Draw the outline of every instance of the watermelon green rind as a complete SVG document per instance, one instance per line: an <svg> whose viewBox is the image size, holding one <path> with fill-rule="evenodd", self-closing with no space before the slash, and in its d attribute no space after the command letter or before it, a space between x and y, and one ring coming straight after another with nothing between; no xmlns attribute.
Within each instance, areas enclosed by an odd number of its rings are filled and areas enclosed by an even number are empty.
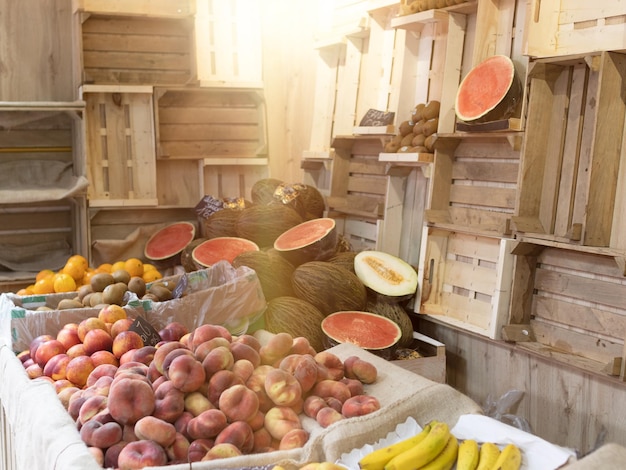
<svg viewBox="0 0 626 470"><path fill-rule="evenodd" d="M181 221L166 226L156 232L149 238L144 247L144 256L148 259L154 261L160 261L169 259L181 253L193 240L195 236L195 225L189 222Z"/></svg>
<svg viewBox="0 0 626 470"><path fill-rule="evenodd" d="M217 237L205 241L194 248L192 252L192 257L195 262L202 266L209 267L222 260L227 261L232 264L235 258L242 253L248 251L258 251L259 247L253 242L249 240L237 237Z"/></svg>
<svg viewBox="0 0 626 470"><path fill-rule="evenodd" d="M325 261L334 255L337 251L337 245L339 240L335 220L331 218L317 218L299 224L283 232L274 242L274 248L280 255L284 257L295 266L312 261Z"/></svg>
<svg viewBox="0 0 626 470"><path fill-rule="evenodd" d="M486 59L471 70L464 78L458 88L455 104L455 111L458 118L462 121L472 123L488 122L511 117L516 109L520 99L521 91L521 85L516 75L514 65L509 57L502 55L495 55Z"/></svg>
<svg viewBox="0 0 626 470"><path fill-rule="evenodd" d="M400 327L393 321L387 318L373 313L361 311L339 311L325 317L321 324L321 327L329 346L344 343L351 343L364 349L384 357L390 356L402 335Z"/></svg>

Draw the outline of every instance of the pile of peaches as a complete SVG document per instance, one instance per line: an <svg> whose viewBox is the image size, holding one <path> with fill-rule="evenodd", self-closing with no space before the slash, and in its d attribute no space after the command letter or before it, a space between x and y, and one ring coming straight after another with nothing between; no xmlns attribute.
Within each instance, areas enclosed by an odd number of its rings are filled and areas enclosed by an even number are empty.
<svg viewBox="0 0 626 470"><path fill-rule="evenodd" d="M56 336L43 335L33 339L29 349L18 354L30 379L50 381L61 402L77 425L81 437L101 466L128 469L217 459L241 455L303 447L309 438L309 432L303 428L303 415L313 419L323 428L339 420L367 414L380 409L379 399L364 392L364 385L377 381L377 369L373 364L355 355L343 360L328 350L316 352L305 337L293 337L286 333L258 335L246 334L234 337L224 326L203 325L190 332L178 322L172 322L159 332L163 340L154 346L144 345L142 337L130 328L132 321L120 306L110 305L102 308L97 316L64 326Z"/></svg>

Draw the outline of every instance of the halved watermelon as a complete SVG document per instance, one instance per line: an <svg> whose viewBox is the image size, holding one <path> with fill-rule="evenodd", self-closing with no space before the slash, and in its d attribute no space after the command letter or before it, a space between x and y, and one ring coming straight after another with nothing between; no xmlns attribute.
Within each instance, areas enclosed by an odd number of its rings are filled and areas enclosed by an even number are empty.
<svg viewBox="0 0 626 470"><path fill-rule="evenodd" d="M169 262L175 265L180 254L194 239L196 230L195 225L189 222L183 221L168 225L154 233L147 241L144 248L144 254L147 259L159 262L162 264Z"/></svg>
<svg viewBox="0 0 626 470"><path fill-rule="evenodd" d="M463 121L470 123L489 122L503 119L507 119L513 115L520 101L521 85L516 75L514 63L509 57L502 55L495 55L488 58L473 68L464 78L458 88L455 105L455 111L458 118Z"/></svg>
<svg viewBox="0 0 626 470"><path fill-rule="evenodd" d="M402 335L399 325L388 318L372 313L360 311L339 311L326 316L320 325L327 341L326 347L331 347L343 343L350 343L360 347L384 358L391 358L394 350Z"/></svg>
<svg viewBox="0 0 626 470"><path fill-rule="evenodd" d="M242 253L249 251L258 251L259 247L253 242L244 238L234 237L217 237L205 241L194 248L192 252L192 257L195 262L202 266L209 267L222 260L227 261L232 264L234 259Z"/></svg>
<svg viewBox="0 0 626 470"><path fill-rule="evenodd" d="M289 261L296 266L311 261L323 261L328 259L337 252L338 237L335 220L331 218L318 218L304 222L289 229L282 233L274 242L274 249Z"/></svg>

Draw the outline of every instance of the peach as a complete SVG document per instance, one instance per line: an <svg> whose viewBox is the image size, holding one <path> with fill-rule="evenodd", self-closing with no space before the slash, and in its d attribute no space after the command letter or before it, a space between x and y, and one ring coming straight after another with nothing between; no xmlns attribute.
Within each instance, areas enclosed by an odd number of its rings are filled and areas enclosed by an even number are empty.
<svg viewBox="0 0 626 470"><path fill-rule="evenodd" d="M154 380L149 380L154 391L156 391L159 386L163 383L165 382L169 382L169 379L164 376L159 376Z"/></svg>
<svg viewBox="0 0 626 470"><path fill-rule="evenodd" d="M120 365L124 364L128 362L133 362L133 358L134 354L137 350L138 349L130 349L122 354L119 358L119 361Z"/></svg>
<svg viewBox="0 0 626 470"><path fill-rule="evenodd" d="M305 415L309 417L314 419L319 411L320 410L328 405L324 398L314 395L309 395L305 400L303 406L303 411Z"/></svg>
<svg viewBox="0 0 626 470"><path fill-rule="evenodd" d="M192 345L192 334L191 332L182 336L179 341L185 347L189 349L191 349Z"/></svg>
<svg viewBox="0 0 626 470"><path fill-rule="evenodd" d="M214 439L207 439L199 438L201 439L196 439L190 442L188 453L188 462L199 462L214 445Z"/></svg>
<svg viewBox="0 0 626 470"><path fill-rule="evenodd" d="M77 332L79 338L83 343L87 332L93 329L99 329L107 331L106 327L105 322L96 317L90 317L81 321L78 325Z"/></svg>
<svg viewBox="0 0 626 470"><path fill-rule="evenodd" d="M154 390L155 402L155 408L152 414L155 417L170 423L174 423L185 410L185 396L183 392L177 389L171 381L164 381Z"/></svg>
<svg viewBox="0 0 626 470"><path fill-rule="evenodd" d="M109 390L109 407L112 417L121 424L132 424L143 417L152 414L155 408L155 395L150 385L146 382L128 377L118 377Z"/></svg>
<svg viewBox="0 0 626 470"><path fill-rule="evenodd" d="M58 397L65 409L68 410L69 406L69 402L74 393L75 393L80 390L78 387L73 386L71 387L66 387L59 391L57 394Z"/></svg>
<svg viewBox="0 0 626 470"><path fill-rule="evenodd" d="M119 423L114 421L103 424L97 421L93 420L83 424L80 430L81 439L89 446L94 446L103 449L105 449L121 441L122 437L122 428Z"/></svg>
<svg viewBox="0 0 626 470"><path fill-rule="evenodd" d="M187 427L187 433L191 439L208 439L213 438L219 434L228 424L226 416L223 412L218 409L210 409L205 411L204 411L189 421Z"/></svg>
<svg viewBox="0 0 626 470"><path fill-rule="evenodd" d="M224 327L219 325L204 324L196 328L191 334L191 347L190 349L194 350L202 343L216 337L222 337L226 339L230 342L232 341L232 336L228 330Z"/></svg>
<svg viewBox="0 0 626 470"><path fill-rule="evenodd" d="M96 383L96 382L100 377L107 376L113 378L117 372L118 368L117 366L110 364L101 364L96 366L89 375L86 384L87 387L91 386Z"/></svg>
<svg viewBox="0 0 626 470"><path fill-rule="evenodd" d="M137 349L133 350L133 353L131 357L131 361L140 362L149 366L153 360L154 356L156 352L156 347L147 345Z"/></svg>
<svg viewBox="0 0 626 470"><path fill-rule="evenodd" d="M300 419L297 413L289 407L277 406L268 410L265 414L264 426L273 438L279 440L292 429L297 429L302 428Z"/></svg>
<svg viewBox="0 0 626 470"><path fill-rule="evenodd" d="M221 443L213 446L205 455L202 459L202 461L207 461L220 459L234 457L242 455L242 453L235 445L228 443Z"/></svg>
<svg viewBox="0 0 626 470"><path fill-rule="evenodd" d="M210 377L218 371L231 369L234 363L234 357L228 347L221 346L217 346L206 353L202 361L206 376Z"/></svg>
<svg viewBox="0 0 626 470"><path fill-rule="evenodd" d="M84 387L90 374L95 368L93 361L90 356L78 356L70 360L66 368L66 378L80 388Z"/></svg>
<svg viewBox="0 0 626 470"><path fill-rule="evenodd" d="M102 364L108 364L116 366L119 366L119 360L115 357L111 351L105 350L101 350L95 352L90 355L96 367Z"/></svg>
<svg viewBox="0 0 626 470"><path fill-rule="evenodd" d="M114 339L120 332L129 330L130 326L133 324L134 320L129 318L124 319L120 319L116 321L111 325L110 332L111 335Z"/></svg>
<svg viewBox="0 0 626 470"><path fill-rule="evenodd" d="M341 359L330 351L322 351L317 353L314 357L315 361L326 368L329 374L328 378L337 381L341 380L344 376L344 365Z"/></svg>
<svg viewBox="0 0 626 470"><path fill-rule="evenodd" d="M332 397L336 398L342 403L352 396L350 390L346 384L341 382L329 379L325 379L317 383L310 393L319 396L323 398Z"/></svg>
<svg viewBox="0 0 626 470"><path fill-rule="evenodd" d="M317 381L317 377L318 367L316 362L312 356L308 355L290 354L283 359L279 364L279 368L285 370L296 378L300 384L303 393L305 393L312 389Z"/></svg>
<svg viewBox="0 0 626 470"><path fill-rule="evenodd" d="M34 363L25 368L27 374L30 379L34 379L43 376L43 370L38 364Z"/></svg>
<svg viewBox="0 0 626 470"><path fill-rule="evenodd" d="M239 421L247 421L253 418L259 410L259 400L255 392L251 390L242 384L236 384L223 391L219 398L218 405L219 409L222 410L230 422Z"/></svg>
<svg viewBox="0 0 626 470"><path fill-rule="evenodd" d="M264 423L264 418L265 414L261 411L259 410L253 417L246 421L249 423L254 432L255 431L263 427Z"/></svg>
<svg viewBox="0 0 626 470"><path fill-rule="evenodd" d="M74 345L69 348L66 353L70 358L74 358L79 356L83 356L87 355L86 352L85 347L82 342L78 344Z"/></svg>
<svg viewBox="0 0 626 470"><path fill-rule="evenodd" d="M358 395L351 397L344 402L342 407L341 412L346 418L365 415L373 412L379 410L381 405L376 397L368 395Z"/></svg>
<svg viewBox="0 0 626 470"><path fill-rule="evenodd" d="M96 395L108 396L113 380L113 377L107 376L103 376L98 378L94 384L89 387L94 391Z"/></svg>
<svg viewBox="0 0 626 470"><path fill-rule="evenodd" d="M182 434L186 437L189 438L187 431L188 422L195 416L191 412L187 411L183 411L173 424L178 432Z"/></svg>
<svg viewBox="0 0 626 470"><path fill-rule="evenodd" d="M61 353L50 358L47 362L43 368L43 374L51 378L56 381L63 379L66 379L67 366L71 359L67 354Z"/></svg>
<svg viewBox="0 0 626 470"><path fill-rule="evenodd" d="M127 317L126 311L120 306L115 304L110 304L101 308L97 315L99 319L106 323L114 324L117 320L126 319Z"/></svg>
<svg viewBox="0 0 626 470"><path fill-rule="evenodd" d="M235 361L242 359L247 359L252 363L255 368L261 364L261 358L259 352L251 346L244 343L244 342L237 341L230 344L230 350L232 354Z"/></svg>
<svg viewBox="0 0 626 470"><path fill-rule="evenodd" d="M356 356L349 356L344 362L347 377L358 380L365 384L370 384L375 382L377 378L377 369L373 364Z"/></svg>
<svg viewBox="0 0 626 470"><path fill-rule="evenodd" d="M194 349L194 353L198 360L202 361L210 351L220 346L227 348L231 347L230 346L230 342L225 338L220 336L211 339L200 344Z"/></svg>
<svg viewBox="0 0 626 470"><path fill-rule="evenodd" d="M207 410L216 408L211 402L206 395L198 391L195 391L190 393L184 394L184 410L192 414L194 417Z"/></svg>
<svg viewBox="0 0 626 470"><path fill-rule="evenodd" d="M127 331L123 331L116 335L113 340L112 349L113 354L118 358L119 358L126 352L133 349L139 349L143 347L144 343L142 337L137 333L128 329Z"/></svg>
<svg viewBox="0 0 626 470"><path fill-rule="evenodd" d="M176 321L171 321L173 322L168 323L164 328L159 331L159 336L165 341L179 341L184 335L188 333L187 327L181 323Z"/></svg>
<svg viewBox="0 0 626 470"><path fill-rule="evenodd" d="M184 463L188 462L188 455L190 443L186 436L179 432L176 432L174 442L170 445L165 448L166 453L168 457L168 464Z"/></svg>
<svg viewBox="0 0 626 470"><path fill-rule="evenodd" d="M153 441L149 440L137 440L139 441L130 442L122 448L118 456L118 464L120 470L131 470L143 468L149 466L159 467L167 464L167 455L165 451L160 445Z"/></svg>
<svg viewBox="0 0 626 470"><path fill-rule="evenodd" d="M104 452L102 448L96 447L91 446L87 448L89 453L93 456L94 460L101 466L105 465L104 464Z"/></svg>
<svg viewBox="0 0 626 470"><path fill-rule="evenodd" d="M70 415L74 421L78 420L80 409L84 403L89 397L85 390L80 389L69 397L67 410Z"/></svg>
<svg viewBox="0 0 626 470"><path fill-rule="evenodd" d="M302 397L302 389L297 379L288 372L282 369L274 369L266 374L265 387L265 392L274 404L281 406L291 406L297 403Z"/></svg>
<svg viewBox="0 0 626 470"><path fill-rule="evenodd" d="M55 339L52 335L44 334L45 335L40 335L36 337L30 342L29 347L29 354L32 359L35 360L37 348L44 342Z"/></svg>
<svg viewBox="0 0 626 470"><path fill-rule="evenodd" d="M254 438L253 431L249 424L243 421L234 421L226 426L215 438L215 445L226 443L234 445L244 454L249 453L252 451L254 444Z"/></svg>
<svg viewBox="0 0 626 470"><path fill-rule="evenodd" d="M206 376L205 369L200 362L190 355L180 355L171 362L167 371L167 375L176 388L186 393L198 390L205 380Z"/></svg>
<svg viewBox="0 0 626 470"><path fill-rule="evenodd" d="M53 357L57 355L66 353L66 349L64 345L59 341L55 339L50 339L52 340L45 341L40 344L37 349L34 358L36 363L43 369L47 362Z"/></svg>
<svg viewBox="0 0 626 470"><path fill-rule="evenodd" d="M341 412L342 410L343 403L339 400L336 398L331 396L324 399L327 405L328 406L336 410L336 411Z"/></svg>
<svg viewBox="0 0 626 470"><path fill-rule="evenodd" d="M77 325L75 323L76 327L74 328L69 327L65 325L57 334L56 339L62 343L65 346L66 350L75 345L81 343L81 341L78 335L77 329Z"/></svg>
<svg viewBox="0 0 626 470"><path fill-rule="evenodd" d="M341 413L334 409L330 407L325 407L318 412L316 416L316 421L324 428L326 428L332 424L345 418Z"/></svg>
<svg viewBox="0 0 626 470"><path fill-rule="evenodd" d="M165 448L173 444L176 437L176 430L173 424L152 416L144 416L137 421L134 428L135 434L140 440L148 439L156 442L160 445Z"/></svg>
<svg viewBox="0 0 626 470"><path fill-rule="evenodd" d="M172 351L176 349L182 348L187 349L179 342L175 342L166 343L158 347L154 354L153 361L158 372L162 374L164 373L163 367L163 363L168 354Z"/></svg>
<svg viewBox="0 0 626 470"><path fill-rule="evenodd" d="M256 351L259 352L261 347L261 343L260 342L257 338L252 335L248 334L243 334L233 339L233 342L238 342L243 343L251 347Z"/></svg>
<svg viewBox="0 0 626 470"><path fill-rule="evenodd" d="M123 448L127 443L126 441L122 440L117 443L106 449L104 456L104 462L102 466L105 468L119 468L118 462L118 458L119 454Z"/></svg>
<svg viewBox="0 0 626 470"><path fill-rule="evenodd" d="M126 442L133 442L139 440L135 434L134 427L134 423L128 423L123 426L123 436L122 440Z"/></svg>
<svg viewBox="0 0 626 470"><path fill-rule="evenodd" d="M219 404L219 399L224 390L236 384L243 384L243 380L233 372L229 370L220 370L213 374L209 380L207 395L208 399L215 405Z"/></svg>
<svg viewBox="0 0 626 470"><path fill-rule="evenodd" d="M269 432L264 426L254 431L253 436L254 441L253 446L252 452L254 453L267 452L272 445L273 438Z"/></svg>
<svg viewBox="0 0 626 470"><path fill-rule="evenodd" d="M357 379L353 379L345 377L339 381L345 383L348 387L351 393L351 396L362 395L364 391L363 383Z"/></svg>
<svg viewBox="0 0 626 470"><path fill-rule="evenodd" d="M107 331L99 329L94 329L88 331L85 335L83 342L85 349L86 354L90 355L97 351L110 351L112 347L113 343L113 339Z"/></svg>
<svg viewBox="0 0 626 470"><path fill-rule="evenodd" d="M298 336L300 337L294 337L291 349L289 354L293 354L308 355L315 356L316 352L314 348L311 345L307 337Z"/></svg>
<svg viewBox="0 0 626 470"><path fill-rule="evenodd" d="M254 366L249 360L245 359L241 359L236 361L233 365L231 369L235 374L242 378L243 381L245 382L249 379L252 374L254 370Z"/></svg>
<svg viewBox="0 0 626 470"><path fill-rule="evenodd" d="M266 365L261 365L254 370L252 374L245 383L247 387L254 391L257 395L259 399L259 407L261 411L265 412L269 409L275 406L272 400L270 399L265 390L265 382L267 374L274 369L272 366Z"/></svg>
<svg viewBox="0 0 626 470"><path fill-rule="evenodd" d="M279 450L287 450L304 447L309 438L309 434L306 430L302 429L292 429L286 433L280 441L279 446Z"/></svg>
<svg viewBox="0 0 626 470"><path fill-rule="evenodd" d="M148 377L150 381L154 383L158 378L163 377L163 375L157 370L156 365L153 360L148 367L149 367L148 373L147 377Z"/></svg>
<svg viewBox="0 0 626 470"><path fill-rule="evenodd" d="M196 358L193 352L185 348L178 348L169 352L162 361L162 365L161 366L163 370L163 375L168 376L168 370L173 360L180 356L185 355L189 356L195 359Z"/></svg>
<svg viewBox="0 0 626 470"><path fill-rule="evenodd" d="M102 395L95 395L86 399L82 404L80 408L78 417L81 423L84 424L90 420L96 415L107 408L107 397Z"/></svg>
<svg viewBox="0 0 626 470"><path fill-rule="evenodd" d="M281 332L274 335L260 348L259 352L261 359L261 363L264 364L272 365L289 354L293 343L293 339L291 335L285 332Z"/></svg>

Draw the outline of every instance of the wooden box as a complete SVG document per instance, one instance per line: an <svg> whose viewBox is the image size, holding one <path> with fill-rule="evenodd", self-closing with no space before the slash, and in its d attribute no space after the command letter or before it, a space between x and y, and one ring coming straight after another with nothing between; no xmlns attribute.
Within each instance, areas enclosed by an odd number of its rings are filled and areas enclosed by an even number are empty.
<svg viewBox="0 0 626 470"><path fill-rule="evenodd" d="M626 336L626 317L625 282L622 269L612 256L530 244L521 242L513 251L517 256L514 288L526 294L522 297L518 297L517 306L523 306L525 311L512 321L509 340L518 341L517 345L538 355L600 375L623 375L624 353L624 343ZM526 335L520 335L519 331L525 331Z"/></svg>
<svg viewBox="0 0 626 470"><path fill-rule="evenodd" d="M595 2L584 0L539 0L528 3L528 11L525 32L526 43L525 54L536 57L551 57L595 53L600 51L619 50L626 49L626 37L623 32L626 25L626 6L623 2L612 0L599 0Z"/></svg>
<svg viewBox="0 0 626 470"><path fill-rule="evenodd" d="M174 89L156 88L155 93L155 102L158 155L158 159L198 159L225 158L232 159L235 165L237 159L263 157L267 156L267 134L265 104L261 90L252 90L209 88Z"/></svg>
<svg viewBox="0 0 626 470"><path fill-rule="evenodd" d="M626 173L626 155L624 151L624 135L626 107L623 90L626 85L626 54L605 52L585 59L549 63L537 62L531 70L528 112L534 117L527 125L524 141L524 156L521 164L516 213L513 219L513 227L520 236L551 242L564 242L572 245L626 249L624 189L623 179Z"/></svg>
<svg viewBox="0 0 626 470"><path fill-rule="evenodd" d="M444 344L418 332L414 332L414 337L413 344L409 347L420 354L421 357L414 359L409 359L393 360L391 362L405 369L425 377L436 382L442 383L446 383L446 365L445 344Z"/></svg>
<svg viewBox="0 0 626 470"><path fill-rule="evenodd" d="M422 245L418 275L420 288L414 309L416 313L426 314L438 321L495 339L501 338L501 327L508 322L513 270L512 239L481 236L426 227L422 236Z"/></svg>
<svg viewBox="0 0 626 470"><path fill-rule="evenodd" d="M86 85L81 89L86 105L85 122L87 147L86 151L90 183L89 192L90 207L123 206L157 206L155 131L154 130L153 93L152 86L118 86Z"/></svg>
<svg viewBox="0 0 626 470"><path fill-rule="evenodd" d="M153 85L182 86L196 81L196 56L193 15L191 15L191 2L176 2L179 8L172 8L173 2L156 2L153 16L151 2L149 15L144 3L136 0L129 2L110 2L78 0L75 10L75 53L79 59L75 72L77 85L86 84Z"/></svg>
<svg viewBox="0 0 626 470"><path fill-rule="evenodd" d="M443 137L436 142L436 150L431 180L429 209L425 212L425 221L432 225L453 230L457 229L490 235L506 236L510 234L510 221L515 209L517 184L520 161L520 148L521 134L514 133L505 133L456 135L451 137Z"/></svg>

